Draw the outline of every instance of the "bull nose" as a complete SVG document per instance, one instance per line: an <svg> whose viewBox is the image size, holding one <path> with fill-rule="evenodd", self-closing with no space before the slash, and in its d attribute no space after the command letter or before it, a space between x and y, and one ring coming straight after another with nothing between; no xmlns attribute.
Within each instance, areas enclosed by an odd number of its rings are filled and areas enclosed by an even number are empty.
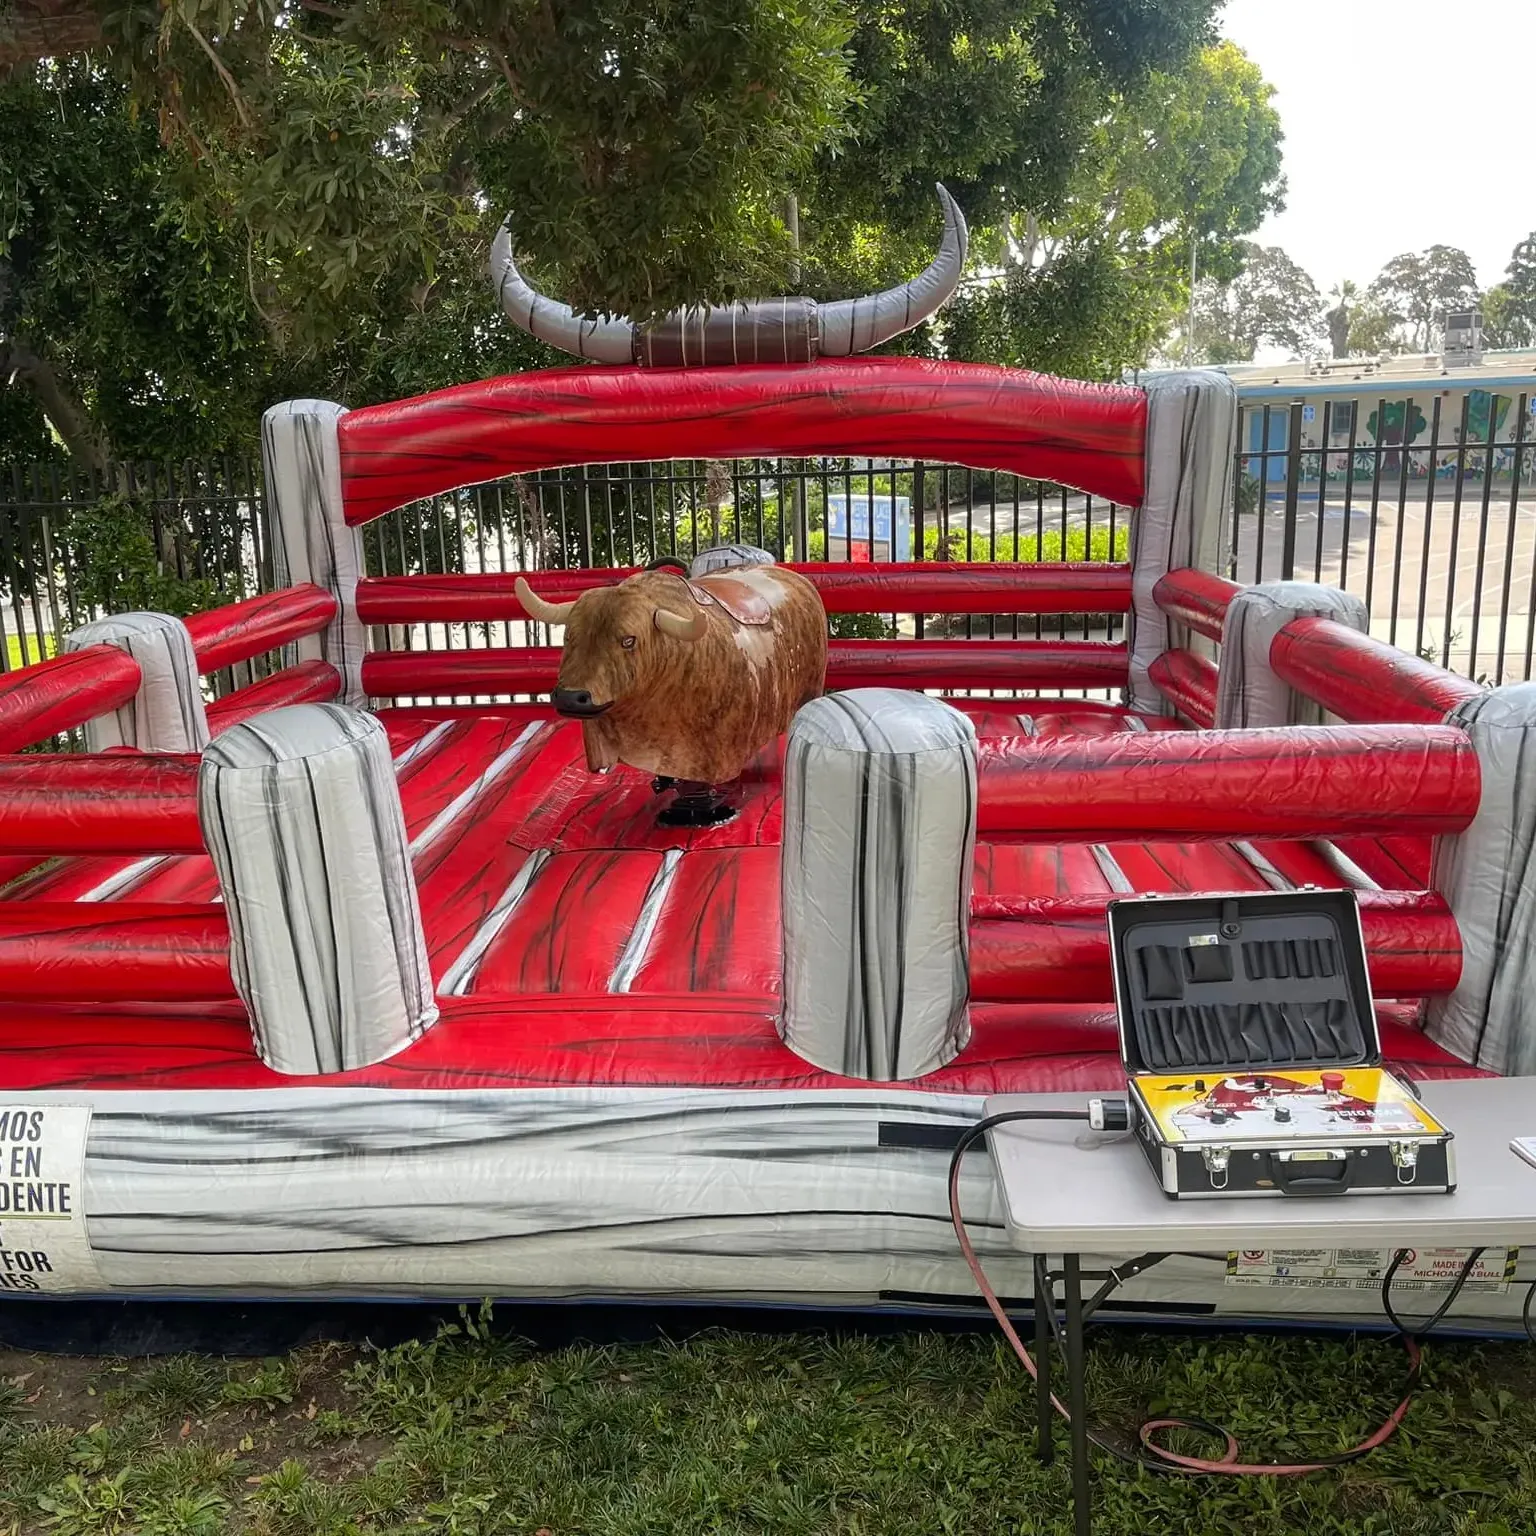
<svg viewBox="0 0 1536 1536"><path fill-rule="evenodd" d="M609 705L594 703L589 690L581 689L561 688L557 687L552 694L552 701L557 712L563 715L579 717L591 717L602 713Z"/></svg>

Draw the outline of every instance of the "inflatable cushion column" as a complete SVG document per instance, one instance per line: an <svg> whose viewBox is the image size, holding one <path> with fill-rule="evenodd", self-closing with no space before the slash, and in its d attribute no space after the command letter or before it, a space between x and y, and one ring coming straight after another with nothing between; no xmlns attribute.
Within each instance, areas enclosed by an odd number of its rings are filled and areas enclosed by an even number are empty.
<svg viewBox="0 0 1536 1536"><path fill-rule="evenodd" d="M1187 568L1225 574L1231 503L1231 489L1237 430L1237 391L1228 376L1208 369L1157 376L1147 382L1146 468L1144 500L1131 516L1132 605L1126 619L1130 669L1126 703L1141 714L1171 714L1173 709L1150 679L1149 668L1165 650L1184 647L1205 655L1210 644L1167 617L1156 602L1155 584L1170 571Z"/></svg>
<svg viewBox="0 0 1536 1536"><path fill-rule="evenodd" d="M1285 581L1244 588L1233 597L1224 620L1214 726L1218 729L1277 727L1329 724L1326 710L1279 679L1270 662L1270 651L1278 632L1295 619L1311 617L1329 619L1365 634L1369 629L1369 614L1362 599L1329 587L1308 582Z"/></svg>
<svg viewBox="0 0 1536 1536"><path fill-rule="evenodd" d="M275 1071L299 1076L347 1071L389 1058L423 1034L438 1017L401 805L386 731L375 717L334 705L303 705L269 712L216 737L203 757L198 784L199 816L228 912L234 985L249 1009L257 1053Z"/></svg>
<svg viewBox="0 0 1536 1536"><path fill-rule="evenodd" d="M339 429L346 408L325 401L293 400L270 408L262 417L262 458L267 497L274 584L278 589L310 582L331 593L337 600L336 618L317 636L306 637L284 651L284 665L319 657L335 667L343 679L341 702L348 705L362 704L361 667L369 636L356 611L357 588L365 566L361 533L345 519L340 462Z"/></svg>
<svg viewBox="0 0 1536 1536"><path fill-rule="evenodd" d="M1504 685L1461 703L1445 719L1468 732L1482 773L1478 813L1464 832L1436 839L1430 884L1444 897L1460 929L1463 960L1459 983L1451 994L1429 1000L1425 1030L1435 1042L1476 1066L1508 1076L1536 1075L1536 682Z"/></svg>
<svg viewBox="0 0 1536 1536"><path fill-rule="evenodd" d="M803 1059L830 1072L877 1081L917 1078L949 1063L968 1042L968 918L976 824L977 752L974 726L967 717L936 699L902 690L866 689L825 696L804 706L790 728L785 769L782 892L784 955L782 1038Z"/></svg>
<svg viewBox="0 0 1536 1536"><path fill-rule="evenodd" d="M94 621L70 633L63 642L65 652L79 651L101 643L113 645L133 658L140 667L142 682L137 696L115 712L88 722L84 729L87 751L97 753L122 745L153 753L198 753L208 744L209 731L193 643L181 619L157 612L131 612Z"/></svg>

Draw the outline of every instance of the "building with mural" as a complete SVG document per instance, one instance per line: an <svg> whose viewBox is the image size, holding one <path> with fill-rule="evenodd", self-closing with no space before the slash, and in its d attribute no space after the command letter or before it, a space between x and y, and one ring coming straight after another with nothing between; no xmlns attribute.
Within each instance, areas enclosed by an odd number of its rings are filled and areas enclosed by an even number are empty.
<svg viewBox="0 0 1536 1536"><path fill-rule="evenodd" d="M1240 446L1247 456L1244 470L1258 480L1285 481L1292 421L1299 422L1302 479L1315 481L1325 452L1329 481L1342 480L1351 462L1355 479L1407 474L1409 479L1424 480L1433 458L1436 475L1481 477L1491 456L1494 477L1510 477L1518 456L1529 474L1536 445L1536 350L1483 352L1475 325L1460 333L1448 327L1445 346L1436 354L1227 366L1243 404ZM1456 346L1458 335L1465 335L1471 345Z"/></svg>

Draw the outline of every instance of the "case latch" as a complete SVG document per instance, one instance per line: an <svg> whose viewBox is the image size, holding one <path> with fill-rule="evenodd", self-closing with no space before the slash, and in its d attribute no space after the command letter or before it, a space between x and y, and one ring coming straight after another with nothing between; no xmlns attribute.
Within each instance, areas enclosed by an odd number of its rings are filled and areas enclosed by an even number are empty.
<svg viewBox="0 0 1536 1536"><path fill-rule="evenodd" d="M1226 1146L1208 1146L1202 1149L1202 1159L1210 1177L1212 1189L1225 1189L1228 1183L1231 1148Z"/></svg>
<svg viewBox="0 0 1536 1536"><path fill-rule="evenodd" d="M1400 1184L1410 1184L1415 1181L1419 1146L1416 1141L1392 1141L1390 1145L1390 1152L1394 1166L1397 1171L1397 1179Z"/></svg>

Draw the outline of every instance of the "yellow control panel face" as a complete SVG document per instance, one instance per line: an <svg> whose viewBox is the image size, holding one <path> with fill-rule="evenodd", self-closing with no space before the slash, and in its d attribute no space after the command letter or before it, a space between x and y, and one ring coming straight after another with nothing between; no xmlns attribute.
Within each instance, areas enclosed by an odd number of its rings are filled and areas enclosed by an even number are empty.
<svg viewBox="0 0 1536 1536"><path fill-rule="evenodd" d="M1444 1135L1444 1129L1393 1074L1373 1066L1327 1070L1294 1069L1233 1074L1194 1072L1172 1075L1140 1075L1133 1085L1165 1143L1222 1143L1261 1139L1269 1143L1343 1135Z"/></svg>

